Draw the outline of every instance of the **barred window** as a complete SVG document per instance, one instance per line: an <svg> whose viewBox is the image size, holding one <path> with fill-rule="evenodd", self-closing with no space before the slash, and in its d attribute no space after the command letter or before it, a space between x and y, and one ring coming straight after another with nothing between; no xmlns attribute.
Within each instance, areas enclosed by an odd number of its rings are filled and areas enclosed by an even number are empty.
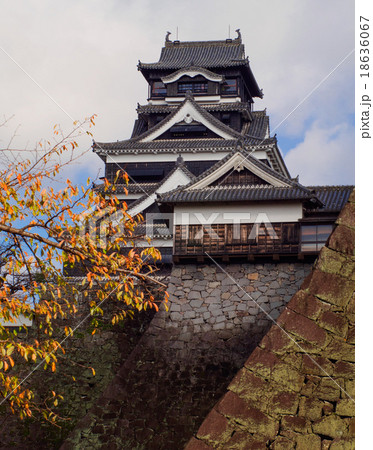
<svg viewBox="0 0 373 450"><path fill-rule="evenodd" d="M151 97L165 97L167 93L167 89L163 82L159 81L153 81L152 84Z"/></svg>
<svg viewBox="0 0 373 450"><path fill-rule="evenodd" d="M226 79L224 83L222 85L221 90L222 94L228 95L231 94L237 94L238 90L238 85L236 77L231 79Z"/></svg>
<svg viewBox="0 0 373 450"><path fill-rule="evenodd" d="M181 82L179 83L178 84L178 93L184 93L188 91L190 91L193 93L206 93L207 91L207 83L201 82Z"/></svg>

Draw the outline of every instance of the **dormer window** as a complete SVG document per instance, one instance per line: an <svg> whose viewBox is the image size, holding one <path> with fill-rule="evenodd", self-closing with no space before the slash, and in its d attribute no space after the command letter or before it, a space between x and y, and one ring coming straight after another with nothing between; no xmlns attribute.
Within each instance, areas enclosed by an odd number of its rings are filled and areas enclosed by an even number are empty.
<svg viewBox="0 0 373 450"><path fill-rule="evenodd" d="M167 94L167 88L163 82L161 81L153 81L151 87L151 97L165 97Z"/></svg>
<svg viewBox="0 0 373 450"><path fill-rule="evenodd" d="M238 85L237 78L227 78L222 85L221 89L221 93L224 95L233 95L238 93Z"/></svg>
<svg viewBox="0 0 373 450"><path fill-rule="evenodd" d="M185 92L190 91L193 93L207 93L208 86L207 82L179 82L178 85L178 93L187 93Z"/></svg>

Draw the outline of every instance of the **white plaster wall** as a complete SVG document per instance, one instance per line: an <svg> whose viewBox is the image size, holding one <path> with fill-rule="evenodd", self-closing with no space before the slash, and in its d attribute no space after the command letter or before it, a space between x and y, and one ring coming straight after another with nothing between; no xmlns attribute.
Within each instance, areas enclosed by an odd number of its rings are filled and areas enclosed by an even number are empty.
<svg viewBox="0 0 373 450"><path fill-rule="evenodd" d="M245 204L223 203L209 205L203 204L175 205L174 212L174 225L200 224L231 224L235 223L292 222L296 222L302 218L302 204L299 202L284 203L274 202L253 202Z"/></svg>

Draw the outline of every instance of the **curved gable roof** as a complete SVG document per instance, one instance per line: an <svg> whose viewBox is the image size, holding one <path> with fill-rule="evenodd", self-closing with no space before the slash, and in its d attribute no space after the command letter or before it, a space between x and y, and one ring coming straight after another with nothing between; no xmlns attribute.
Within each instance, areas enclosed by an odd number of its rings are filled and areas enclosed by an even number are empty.
<svg viewBox="0 0 373 450"><path fill-rule="evenodd" d="M218 82L222 82L225 78L223 75L217 74L209 70L202 67L192 66L191 67L185 68L180 69L172 73L161 78L162 82L165 84L177 81L180 78L185 75L190 77L194 77L198 75L202 75L207 79L211 81Z"/></svg>

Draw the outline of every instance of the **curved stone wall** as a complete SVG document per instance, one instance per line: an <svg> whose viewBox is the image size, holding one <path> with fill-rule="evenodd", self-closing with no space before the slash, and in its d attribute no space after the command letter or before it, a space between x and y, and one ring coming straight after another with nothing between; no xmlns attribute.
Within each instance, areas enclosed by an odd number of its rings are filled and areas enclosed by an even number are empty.
<svg viewBox="0 0 373 450"><path fill-rule="evenodd" d="M77 426L63 445L62 449L115 448L142 449L181 448L197 430L205 416L224 392L234 375L272 324L266 312L275 320L311 270L311 263L273 263L272 264L214 265L191 265L175 266L172 270L168 287L170 298L169 311L158 311L134 350L96 404Z"/></svg>

